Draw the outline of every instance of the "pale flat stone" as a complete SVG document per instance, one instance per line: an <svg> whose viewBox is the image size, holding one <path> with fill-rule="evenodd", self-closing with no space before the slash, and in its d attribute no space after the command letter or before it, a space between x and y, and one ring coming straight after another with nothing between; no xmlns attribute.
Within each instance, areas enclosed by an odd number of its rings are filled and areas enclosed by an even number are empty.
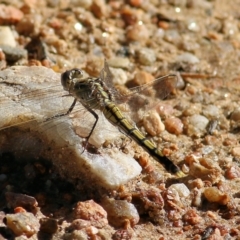
<svg viewBox="0 0 240 240"><path fill-rule="evenodd" d="M60 82L60 74L44 67L25 67L19 66L10 68L0 72L0 137L1 151L10 151L17 154L16 156L27 158L32 157L42 157L50 160L57 168L62 176L66 176L68 180L79 179L86 182L91 187L102 186L105 188L115 188L140 174L141 168L137 162L130 156L123 153L119 149L111 150L113 149L104 150L100 148L102 143L106 141L111 141L121 136L120 132L104 118L99 114L100 118L99 122L89 142L99 148L97 153L93 154L83 150L82 144L84 135L83 129L91 129L93 122L89 117L91 115L79 104L70 116L59 117L49 121L43 121L48 117L54 116L58 113L65 113L69 108L73 101L72 97L66 96L67 92L63 91ZM15 125L15 128L9 127Z"/></svg>

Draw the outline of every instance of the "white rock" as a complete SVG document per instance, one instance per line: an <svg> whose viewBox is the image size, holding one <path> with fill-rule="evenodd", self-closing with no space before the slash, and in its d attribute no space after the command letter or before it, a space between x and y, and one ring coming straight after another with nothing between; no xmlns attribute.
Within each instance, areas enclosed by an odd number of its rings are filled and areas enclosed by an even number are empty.
<svg viewBox="0 0 240 240"><path fill-rule="evenodd" d="M189 118L189 125L187 126L188 130L188 135L193 136L191 135L200 136L204 133L209 122L209 120L205 117L201 115L197 114L195 114Z"/></svg>
<svg viewBox="0 0 240 240"><path fill-rule="evenodd" d="M46 122L41 122L48 117L53 116L59 113L66 113L73 100L72 97L67 97L60 84L60 74L54 72L50 69L43 67L25 67L20 66L10 68L0 72L0 81L14 83L13 87L9 84L0 84L0 135L1 151L10 151L21 157L27 158L30 157L42 157L53 162L63 176L67 176L68 180L79 178L88 182L89 186L95 187L100 185L106 188L115 188L140 174L141 168L137 162L131 157L117 150L111 150L105 151L98 149L99 152L92 154L86 150L83 152L83 139L75 133L79 131L77 122L82 123L84 128L92 127L93 122L89 119L84 118L85 111L78 111L83 109L81 105L73 109L73 115L81 114L79 119L68 116L53 119ZM95 130L90 142L94 144L100 140L101 142L110 141L115 138L119 137L119 132L110 124L101 123ZM18 126L18 129L8 128L14 124ZM105 118L104 122L109 122ZM2 131L5 127L7 131ZM86 120L81 122L80 119Z"/></svg>
<svg viewBox="0 0 240 240"><path fill-rule="evenodd" d="M182 183L177 183L179 184L172 184L169 188L170 190L174 190L173 189L177 191L180 197L185 197L185 198L189 196L190 194L190 192L186 185Z"/></svg>
<svg viewBox="0 0 240 240"><path fill-rule="evenodd" d="M180 55L179 55L176 60L178 62L182 62L186 63L193 64L199 63L199 59L194 55L190 53L184 53Z"/></svg>
<svg viewBox="0 0 240 240"><path fill-rule="evenodd" d="M155 51L149 48L141 48L138 52L138 58L140 63L144 65L149 65L153 64L156 60L156 56Z"/></svg>
<svg viewBox="0 0 240 240"><path fill-rule="evenodd" d="M0 44L5 45L12 46L10 47L15 47L16 45L16 43L13 33L9 27L5 26L0 26Z"/></svg>

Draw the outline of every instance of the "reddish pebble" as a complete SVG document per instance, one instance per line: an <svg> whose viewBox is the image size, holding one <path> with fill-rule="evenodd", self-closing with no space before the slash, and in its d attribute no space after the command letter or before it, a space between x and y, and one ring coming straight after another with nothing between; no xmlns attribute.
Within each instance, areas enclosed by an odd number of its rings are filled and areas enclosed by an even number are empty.
<svg viewBox="0 0 240 240"><path fill-rule="evenodd" d="M135 74L134 79L134 84L138 86L149 83L150 82L154 80L154 79L153 75L152 75L147 72L143 71L139 71Z"/></svg>
<svg viewBox="0 0 240 240"><path fill-rule="evenodd" d="M232 166L226 170L225 175L227 179L231 179L240 178L240 168L236 166Z"/></svg>
<svg viewBox="0 0 240 240"><path fill-rule="evenodd" d="M126 31L126 35L127 39L131 41L146 42L149 38L149 31L145 25L143 24L138 24L138 23L128 27Z"/></svg>
<svg viewBox="0 0 240 240"><path fill-rule="evenodd" d="M80 202L78 202L76 206L74 211L76 220L77 219L82 219L90 221L92 225L96 227L101 228L108 224L107 216L107 212L99 205L92 200L88 200L90 201Z"/></svg>
<svg viewBox="0 0 240 240"><path fill-rule="evenodd" d="M142 0L129 0L129 4L134 7L140 7L142 3Z"/></svg>
<svg viewBox="0 0 240 240"><path fill-rule="evenodd" d="M178 135L182 133L183 131L183 125L182 121L178 118L172 117L173 118L169 118L165 120L165 127L168 132L173 134Z"/></svg>
<svg viewBox="0 0 240 240"><path fill-rule="evenodd" d="M124 8L123 10L122 8L121 15L121 16L123 20L128 27L128 25L132 25L136 24L137 20L137 17L132 10L128 8Z"/></svg>
<svg viewBox="0 0 240 240"><path fill-rule="evenodd" d="M218 188L214 187L209 187L205 189L204 192L203 191L205 197L209 202L218 203L222 205L226 205L230 200L230 198L228 194L221 191Z"/></svg>
<svg viewBox="0 0 240 240"><path fill-rule="evenodd" d="M23 12L18 9L12 6L8 6L1 4L0 5L0 23L1 25L6 24L15 24L20 21L23 17Z"/></svg>
<svg viewBox="0 0 240 240"><path fill-rule="evenodd" d="M101 0L94 0L91 7L91 10L93 13L97 18L101 18L105 16L106 16L106 5L105 1Z"/></svg>
<svg viewBox="0 0 240 240"><path fill-rule="evenodd" d="M17 207L14 209L14 213L22 213L27 211L23 208L21 207Z"/></svg>
<svg viewBox="0 0 240 240"><path fill-rule="evenodd" d="M199 216L195 210L191 209L187 211L183 216L183 221L184 221L191 225L195 225L198 224L203 220L201 216Z"/></svg>

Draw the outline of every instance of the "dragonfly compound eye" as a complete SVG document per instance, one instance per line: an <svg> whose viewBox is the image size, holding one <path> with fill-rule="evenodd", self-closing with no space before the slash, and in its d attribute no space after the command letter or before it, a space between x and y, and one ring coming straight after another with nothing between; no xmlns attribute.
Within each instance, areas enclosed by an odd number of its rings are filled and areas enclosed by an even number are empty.
<svg viewBox="0 0 240 240"><path fill-rule="evenodd" d="M82 78L83 76L83 71L79 69L76 68L68 71L64 71L66 72L62 73L61 78L61 83L64 89L64 90L68 91L71 83L72 83L74 79L78 78Z"/></svg>

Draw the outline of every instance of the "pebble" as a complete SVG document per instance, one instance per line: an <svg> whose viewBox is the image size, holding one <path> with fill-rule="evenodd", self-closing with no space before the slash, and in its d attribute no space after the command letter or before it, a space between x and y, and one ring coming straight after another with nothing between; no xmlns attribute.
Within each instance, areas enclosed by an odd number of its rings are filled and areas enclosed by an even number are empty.
<svg viewBox="0 0 240 240"><path fill-rule="evenodd" d="M169 105L165 104L159 104L156 109L159 114L162 118L168 118L173 115L174 111L173 107L172 106L168 104Z"/></svg>
<svg viewBox="0 0 240 240"><path fill-rule="evenodd" d="M191 225L195 225L201 223L203 220L203 218L198 214L196 210L192 209L189 209L183 216L183 221Z"/></svg>
<svg viewBox="0 0 240 240"><path fill-rule="evenodd" d="M184 53L180 55L177 56L176 61L176 62L180 62L181 64L181 62L191 64L195 64L199 63L199 59L194 55L190 53L186 53L188 52Z"/></svg>
<svg viewBox="0 0 240 240"><path fill-rule="evenodd" d="M235 109L232 113L231 112L230 119L237 122L240 121L240 108Z"/></svg>
<svg viewBox="0 0 240 240"><path fill-rule="evenodd" d="M128 69L130 65L130 60L128 58L120 57L114 57L108 60L108 65L111 67L115 68L119 68Z"/></svg>
<svg viewBox="0 0 240 240"><path fill-rule="evenodd" d="M238 157L240 157L240 147L234 147L231 152L233 156Z"/></svg>
<svg viewBox="0 0 240 240"><path fill-rule="evenodd" d="M185 198L189 196L190 194L190 192L186 185L182 183L178 183L176 184L172 184L169 188L169 190L172 190L173 189L177 191L180 197L184 197Z"/></svg>
<svg viewBox="0 0 240 240"><path fill-rule="evenodd" d="M123 20L127 26L129 25L133 25L137 23L138 20L136 14L134 14L134 12L130 9L126 7L122 9L121 12L121 16Z"/></svg>
<svg viewBox="0 0 240 240"><path fill-rule="evenodd" d="M223 205L226 205L230 200L230 198L228 194L226 193L224 193L217 188L215 187L208 187L207 189L206 187L203 193L205 197L209 202L216 203Z"/></svg>
<svg viewBox="0 0 240 240"><path fill-rule="evenodd" d="M138 23L128 27L126 31L126 36L129 41L138 41L143 43L147 41L149 39L150 35L149 31L145 25L143 24L138 24Z"/></svg>
<svg viewBox="0 0 240 240"><path fill-rule="evenodd" d="M216 118L214 119L218 118L220 112L218 107L214 105L210 105L212 104L208 105L204 107L203 108L202 112L204 116L211 119Z"/></svg>
<svg viewBox="0 0 240 240"><path fill-rule="evenodd" d="M240 178L240 168L237 166L232 166L228 168L225 173L225 177L228 179L231 179Z"/></svg>
<svg viewBox="0 0 240 240"><path fill-rule="evenodd" d="M150 111L148 114L143 117L143 125L148 134L150 134L152 136L156 136L158 135L165 130L165 127L159 115L156 111Z"/></svg>
<svg viewBox="0 0 240 240"><path fill-rule="evenodd" d="M33 17L28 15L29 16L26 16L22 19L21 20L16 26L16 30L19 34L23 34L23 35L27 36L33 33L37 25L35 21L34 21L36 17L36 15L34 19Z"/></svg>
<svg viewBox="0 0 240 240"><path fill-rule="evenodd" d="M70 228L71 226L71 228L76 230L80 230L84 228L92 226L91 225L91 223L89 221L81 219L75 219L71 224Z"/></svg>
<svg viewBox="0 0 240 240"><path fill-rule="evenodd" d="M136 225L139 221L140 218L137 210L133 204L128 202L125 200L118 200L107 198L105 198L102 203L104 208L107 211L108 215L109 222L113 225L117 227L120 227L124 225L127 219L128 220L129 220L132 226Z"/></svg>
<svg viewBox="0 0 240 240"><path fill-rule="evenodd" d="M183 131L183 126L184 126L182 122L179 118L173 117L169 117L171 118L166 119L164 123L165 125L166 130L170 133L177 135L181 134Z"/></svg>
<svg viewBox="0 0 240 240"><path fill-rule="evenodd" d="M96 227L101 228L108 224L107 216L107 212L98 204L96 203L92 200L87 200L89 201L82 202L78 202L74 210L75 219L81 219L90 221L91 225L95 226Z"/></svg>
<svg viewBox="0 0 240 240"><path fill-rule="evenodd" d="M23 17L24 16L22 12L18 9L12 6L8 6L3 4L0 4L0 25L9 24L15 24L20 21Z"/></svg>
<svg viewBox="0 0 240 240"><path fill-rule="evenodd" d="M11 47L15 47L17 44L15 38L11 29L7 26L0 26L0 45L6 45Z"/></svg>
<svg viewBox="0 0 240 240"><path fill-rule="evenodd" d="M134 85L139 86L146 84L154 80L154 79L153 75L145 71L137 71L134 77L133 82Z"/></svg>
<svg viewBox="0 0 240 240"><path fill-rule="evenodd" d="M12 47L8 45L0 45L0 47L4 53L6 57L6 60L11 62L15 62L21 59L26 58L27 58L27 51L25 49L18 47Z"/></svg>
<svg viewBox="0 0 240 240"><path fill-rule="evenodd" d="M197 136L201 136L204 133L209 122L209 120L205 117L202 115L197 114L190 117L189 118L189 124L185 127L187 127L187 132L189 136L193 136L193 135Z"/></svg>
<svg viewBox="0 0 240 240"><path fill-rule="evenodd" d="M93 0L70 0L70 4L68 5L72 6L79 7L86 9L89 9L93 2Z"/></svg>
<svg viewBox="0 0 240 240"><path fill-rule="evenodd" d="M140 7L143 2L143 0L129 0L129 4L134 7Z"/></svg>
<svg viewBox="0 0 240 240"><path fill-rule="evenodd" d="M153 64L156 60L156 55L154 50L149 48L141 48L141 50L140 48L138 52L137 50L137 54L138 60L139 62L144 65L148 65L148 66Z"/></svg>
<svg viewBox="0 0 240 240"><path fill-rule="evenodd" d="M31 213L27 212L22 212L24 213L8 214L6 216L6 223L7 227L13 231L16 236L24 235L28 237L29 238L30 237L39 231L40 225L36 217Z"/></svg>
<svg viewBox="0 0 240 240"><path fill-rule="evenodd" d="M16 193L10 192L6 192L5 195L7 202L10 207L15 208L20 206L25 208L32 209L38 206L38 203L34 197L23 194Z"/></svg>
<svg viewBox="0 0 240 240"><path fill-rule="evenodd" d="M49 234L53 234L57 232L58 228L58 224L56 219L50 218L41 218L40 221L40 225L41 225L40 229L41 231Z"/></svg>
<svg viewBox="0 0 240 240"><path fill-rule="evenodd" d="M110 70L113 75L113 81L115 84L124 85L125 85L128 79L127 73L122 69L120 68L110 68Z"/></svg>
<svg viewBox="0 0 240 240"><path fill-rule="evenodd" d="M164 34L164 40L166 40L166 41L177 45L177 43L181 41L181 37L178 31L171 29L167 30L166 30Z"/></svg>
<svg viewBox="0 0 240 240"><path fill-rule="evenodd" d="M91 10L94 15L98 18L101 18L105 16L106 17L107 10L105 1L103 0L93 0L91 7Z"/></svg>
<svg viewBox="0 0 240 240"><path fill-rule="evenodd" d="M202 110L202 108L201 104L197 103L193 104L187 104L184 106L183 107L183 115L186 116L191 116L199 114Z"/></svg>

